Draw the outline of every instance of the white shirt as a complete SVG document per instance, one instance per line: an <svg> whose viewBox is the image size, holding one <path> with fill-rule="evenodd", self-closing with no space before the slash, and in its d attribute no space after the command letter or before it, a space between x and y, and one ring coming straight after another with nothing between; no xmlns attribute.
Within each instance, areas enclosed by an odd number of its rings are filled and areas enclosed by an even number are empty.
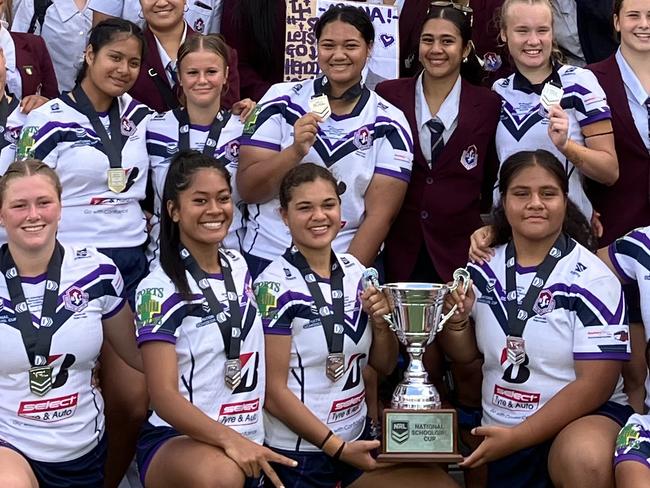
<svg viewBox="0 0 650 488"><path fill-rule="evenodd" d="M9 92L20 98L22 97L22 81L19 69L16 65L16 54L14 42L9 32L6 28L2 27L0 29L0 47L3 50L6 61L6 65L7 77L6 82Z"/></svg>
<svg viewBox="0 0 650 488"><path fill-rule="evenodd" d="M226 359L223 338L218 325L199 287L190 274L186 273L192 296L184 300L160 266L140 282L136 294L136 305L137 341L139 345L149 341L163 341L175 344L178 366L178 378L179 392L190 402L208 416L233 429L253 441L261 444L264 438L264 429L262 411L264 402L265 378L264 334L253 293L250 275L243 257L235 251L227 250L227 259L231 267L242 314L242 325L240 355L242 382L232 391L224 383L225 363ZM222 274L208 275L208 282L227 314L229 306ZM166 426L170 425L154 411L148 421L155 426Z"/></svg>
<svg viewBox="0 0 650 488"><path fill-rule="evenodd" d="M0 274L0 371L0 438L18 448L28 457L42 462L61 462L77 459L96 447L104 432L103 398L100 391L93 386L92 371L96 365L103 341L102 319L108 318L121 310L126 300L122 299L123 283L121 275L113 261L93 248L64 246L65 251L62 266L56 319L62 320L63 324L53 335L48 363L53 369L53 388L42 397L30 392L28 371L31 367L20 332L15 326L15 311L7 290L5 277ZM45 275L32 278L22 278L23 288L31 315L40 317L45 284Z"/></svg>
<svg viewBox="0 0 650 488"><path fill-rule="evenodd" d="M146 148L146 127L151 111L125 93L119 99L122 133L129 136L122 150L122 168L127 171L127 190L121 193L112 192L108 186L108 171L110 167L107 155L96 146L101 143L88 118L59 98L51 100L42 106L30 112L24 126L18 150L20 156L32 156L43 161L56 170L63 186L62 203L63 207L58 236L65 243L96 243L105 248L135 247L141 245L146 239L145 218L139 202L145 198L145 189L149 166L149 160Z"/></svg>
<svg viewBox="0 0 650 488"><path fill-rule="evenodd" d="M141 27L143 27L145 23L144 19L142 15L141 8L139 0L89 0L88 5L89 9L114 17L119 17L135 23Z"/></svg>
<svg viewBox="0 0 650 488"><path fill-rule="evenodd" d="M409 182L413 156L412 139L408 123L402 112L372 91L365 90L351 114L340 116L332 115L320 124L315 143L303 160L327 167L335 177L345 183L346 189L342 194L342 228L333 243L335 252L345 252L364 218L365 210L364 195L374 175L379 174ZM269 89L245 124L241 144L271 149L279 152L293 143L293 126L296 120L309 111L309 101L314 94L315 83L322 83L319 79L295 83L282 83L274 85ZM289 245L291 240L288 229L278 216L279 202L277 197L265 203L248 206L249 216L243 248L246 252L271 261L281 255Z"/></svg>
<svg viewBox="0 0 650 488"><path fill-rule="evenodd" d="M501 117L497 129L495 142L498 157L501 164L511 155L520 151L543 149L555 155L564 166L569 179L569 196L590 222L593 209L583 187L583 176L553 143L548 134L548 119L540 114L540 96L532 91L530 82L518 72L510 76L496 81L492 88L502 99ZM569 119L568 137L580 145L585 145L581 127L603 120L611 120L611 113L603 90L592 72L582 68L566 65L554 67L553 78L563 87L564 93L561 104ZM499 202L498 180L495 185L494 201Z"/></svg>
<svg viewBox="0 0 650 488"><path fill-rule="evenodd" d="M539 294L522 335L525 341L526 361L520 366L513 365L507 358L505 351L507 326L505 245L495 247L495 257L482 265L468 264L476 297L471 313L474 319L478 348L484 356L482 391L483 425L515 426L533 414L569 383L576 379L573 361L596 360L628 360L630 355L629 334L625 304L620 284L602 261L581 245L577 245L559 260ZM516 276L518 299L523 299L536 273L536 268L522 268L518 266ZM627 405L627 399L622 390L621 378L610 400Z"/></svg>
<svg viewBox="0 0 650 488"><path fill-rule="evenodd" d="M451 90L439 108L437 114L432 114L430 110L424 94L423 79L423 73L421 73L416 81L415 108L416 121L421 149L423 154L428 163L431 159L431 132L426 124L430 120L436 117L441 121L444 126L444 130L442 135L445 145L450 138L458 124L458 117L460 100L461 84L461 76L458 77Z"/></svg>
<svg viewBox="0 0 650 488"><path fill-rule="evenodd" d="M648 151L650 152L649 115L646 102L650 96L636 75L623 56L619 47L615 55L615 58L620 70L626 93L629 107L636 127Z"/></svg>
<svg viewBox="0 0 650 488"><path fill-rule="evenodd" d="M41 35L46 45L52 61L58 82L59 92L69 91L74 87L76 75L83 62L88 33L92 25L92 12L87 5L80 11L73 0L56 0L46 11L43 27L37 22L34 34ZM17 10L12 26L12 30L18 32L27 32L34 14L34 0L23 0Z"/></svg>
<svg viewBox="0 0 650 488"><path fill-rule="evenodd" d="M351 254L337 254L338 261L344 272L343 283L345 322L344 327L343 351L346 359L346 372L338 381L334 382L327 378L325 369L328 352L326 339L318 312L305 281L299 270L281 256L269 265L255 281L255 294L263 321L265 334L291 336L291 345L287 385L290 391L322 422L338 436L347 442L357 440L364 428L367 409L365 398L365 387L361 372L367 363L372 339L372 333L367 316L362 310L359 296L362 290L361 277L365 268ZM301 438L280 420L265 411L266 443L274 448L294 451L320 452L319 448ZM317 278L318 283L325 300L331 308L331 288L329 279Z"/></svg>
<svg viewBox="0 0 650 488"><path fill-rule="evenodd" d="M171 69L176 72L177 79L178 81L178 75L176 62L177 62L176 58L172 59L163 47L158 38L154 35L159 56L170 86L174 87L176 83L173 79L168 67L171 62ZM183 32L181 40L181 44L185 41L187 32L187 25L185 22Z"/></svg>

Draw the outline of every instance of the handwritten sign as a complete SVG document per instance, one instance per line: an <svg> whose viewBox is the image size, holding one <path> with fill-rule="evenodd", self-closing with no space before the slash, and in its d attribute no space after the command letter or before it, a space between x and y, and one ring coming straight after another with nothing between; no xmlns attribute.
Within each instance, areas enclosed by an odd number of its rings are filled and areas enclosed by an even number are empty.
<svg viewBox="0 0 650 488"><path fill-rule="evenodd" d="M393 79L399 77L399 16L397 6L369 4L362 2L347 0L286 0L286 33L284 75L284 81L299 81L316 77L320 72L317 61L317 50L314 32L314 26L319 16L332 6L343 5L350 5L363 9L369 16L375 29L375 40L371 56L366 68L366 81L372 87L382 79Z"/></svg>

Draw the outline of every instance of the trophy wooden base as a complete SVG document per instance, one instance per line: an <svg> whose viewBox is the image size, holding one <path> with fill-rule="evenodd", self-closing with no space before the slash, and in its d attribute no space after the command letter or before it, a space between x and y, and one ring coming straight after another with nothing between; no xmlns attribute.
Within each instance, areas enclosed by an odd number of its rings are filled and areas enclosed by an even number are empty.
<svg viewBox="0 0 650 488"><path fill-rule="evenodd" d="M429 463L454 463L463 461L463 456L458 453L457 438L457 412L453 409L421 410L408 410L386 409L383 415L383 428L382 451L376 459L380 462L401 463L406 462Z"/></svg>

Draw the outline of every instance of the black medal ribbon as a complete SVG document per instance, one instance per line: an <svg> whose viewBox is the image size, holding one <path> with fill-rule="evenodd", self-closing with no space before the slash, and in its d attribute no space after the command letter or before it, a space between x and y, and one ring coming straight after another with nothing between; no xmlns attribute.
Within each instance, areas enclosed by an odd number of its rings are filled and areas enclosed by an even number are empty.
<svg viewBox="0 0 650 488"><path fill-rule="evenodd" d="M209 283L207 274L201 268L188 250L181 246L180 254L186 269L198 285L220 329L224 345L225 353L228 360L239 360L242 330L242 317L239 300L230 265L224 254L219 251L222 271L228 301L230 318L224 313L224 308L215 295Z"/></svg>
<svg viewBox="0 0 650 488"><path fill-rule="evenodd" d="M304 257L294 245L286 250L283 256L286 260L299 270L316 305L325 335L329 354L341 354L343 350L345 317L344 312L344 295L343 284L344 272L334 252L331 253L331 274L330 278L333 315L330 311L329 306L322 293L315 274Z"/></svg>
<svg viewBox="0 0 650 488"><path fill-rule="evenodd" d="M210 156L214 156L214 152L221 133L231 116L230 112L226 110L220 110L210 127L202 152L203 155ZM189 115L186 109L182 108L176 108L173 112L179 123L178 143L180 152L190 150L190 138L189 134L190 128L190 124Z"/></svg>
<svg viewBox="0 0 650 488"><path fill-rule="evenodd" d="M314 84L314 90L316 96L323 94L327 95L329 100L335 100L352 101L361 96L364 90L364 87L360 81L349 88L340 96L336 97L331 94L332 86L324 77L321 77L316 80Z"/></svg>
<svg viewBox="0 0 650 488"><path fill-rule="evenodd" d="M81 87L77 84L71 93L75 101L72 102L76 109L88 118L94 130L100 139L104 148L104 152L108 158L111 169L122 169L122 150L128 137L122 135L119 108L119 103L117 98L113 99L108 113L109 121L110 137L97 112Z"/></svg>
<svg viewBox="0 0 650 488"><path fill-rule="evenodd" d="M48 264L41 313L40 324L36 327L32 319L22 286L22 282L14 261L9 250L8 244L4 244L0 250L0 270L5 277L9 294L15 313L17 327L20 331L28 358L32 367L30 371L30 388L35 394L43 395L51 389L51 368L47 365L53 334L62 326L54 321L57 304L61 274L61 269L64 253L63 247L57 241L52 255ZM49 378L49 384L44 377L41 385L33 386L32 371L40 368L48 370Z"/></svg>
<svg viewBox="0 0 650 488"><path fill-rule="evenodd" d="M512 240L507 244L505 253L506 265L506 297L507 323L507 336L521 338L528 320L533 314L533 306L551 273L561 258L565 257L575 246L575 242L562 232L556 240L543 261L538 268L538 270L519 307L517 296L516 273L516 252Z"/></svg>

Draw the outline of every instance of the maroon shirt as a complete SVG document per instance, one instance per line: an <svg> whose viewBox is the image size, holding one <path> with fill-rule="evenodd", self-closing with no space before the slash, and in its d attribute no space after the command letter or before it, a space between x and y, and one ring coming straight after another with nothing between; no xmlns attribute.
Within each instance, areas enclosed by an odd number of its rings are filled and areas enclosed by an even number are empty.
<svg viewBox="0 0 650 488"><path fill-rule="evenodd" d="M491 195L498 165L494 143L494 139L500 113L501 102L498 96L486 88L473 86L463 80L461 87L460 102L457 127L430 170L420 147L415 111L416 77L382 82L376 89L377 93L403 111L409 123L414 139L414 161L412 174L404 203L390 231L385 243L385 260L387 279L391 281L401 281L408 280L416 263L421 246L425 243L436 271L445 280L451 280L453 271L467 263L469 246L469 238L472 232L482 225L480 217L482 194ZM469 153L472 146L476 148L476 167L467 170L461 159L470 165Z"/></svg>

